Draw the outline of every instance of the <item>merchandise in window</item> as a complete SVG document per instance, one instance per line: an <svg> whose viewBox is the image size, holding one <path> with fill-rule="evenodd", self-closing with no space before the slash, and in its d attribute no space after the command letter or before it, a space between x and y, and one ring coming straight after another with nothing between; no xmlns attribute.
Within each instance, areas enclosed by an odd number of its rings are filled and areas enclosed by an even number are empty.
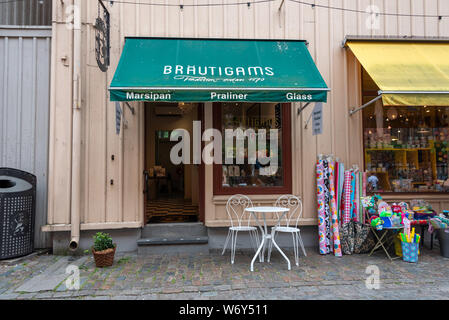
<svg viewBox="0 0 449 320"><path fill-rule="evenodd" d="M220 179L218 189L226 193L238 189L243 192L253 189L250 193L257 189L276 190L280 192L289 186L291 178L286 177L285 157L290 157L289 147L285 149L285 121L290 119L283 119L289 112L289 106L271 103L221 103L213 112L219 112L215 127L222 132L222 164L218 166L216 173ZM290 127L288 124L288 133Z"/></svg>
<svg viewBox="0 0 449 320"><path fill-rule="evenodd" d="M365 169L368 173L368 190L372 192L449 192L448 170L449 166L449 106L436 107L382 106L382 100L378 101L363 110L364 148ZM369 101L372 97L364 95L364 102ZM364 75L364 85L368 76Z"/></svg>

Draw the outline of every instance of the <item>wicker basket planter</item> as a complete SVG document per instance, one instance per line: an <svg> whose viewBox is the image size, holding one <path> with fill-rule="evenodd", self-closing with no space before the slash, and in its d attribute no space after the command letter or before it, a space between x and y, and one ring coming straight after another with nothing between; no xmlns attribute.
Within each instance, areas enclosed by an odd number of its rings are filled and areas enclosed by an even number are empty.
<svg viewBox="0 0 449 320"><path fill-rule="evenodd" d="M116 249L115 245L114 248L107 249L102 251L95 251L92 247L92 252L94 257L95 263L97 267L108 267L113 265L114 258Z"/></svg>

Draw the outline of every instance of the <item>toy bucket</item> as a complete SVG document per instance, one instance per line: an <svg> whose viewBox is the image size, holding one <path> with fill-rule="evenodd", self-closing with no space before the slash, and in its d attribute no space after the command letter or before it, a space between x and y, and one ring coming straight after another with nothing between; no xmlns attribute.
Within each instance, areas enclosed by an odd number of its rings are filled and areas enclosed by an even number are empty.
<svg viewBox="0 0 449 320"><path fill-rule="evenodd" d="M414 263L418 262L418 257L419 243L412 243L402 242L402 248L403 260L407 262L411 262Z"/></svg>
<svg viewBox="0 0 449 320"><path fill-rule="evenodd" d="M381 218L383 222L383 228L388 228L392 227L392 222L390 217L381 217Z"/></svg>

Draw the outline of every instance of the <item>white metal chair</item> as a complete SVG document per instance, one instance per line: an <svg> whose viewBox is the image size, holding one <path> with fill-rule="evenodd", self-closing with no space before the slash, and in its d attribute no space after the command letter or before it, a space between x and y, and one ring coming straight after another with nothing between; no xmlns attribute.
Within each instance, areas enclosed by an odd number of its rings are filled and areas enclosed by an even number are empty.
<svg viewBox="0 0 449 320"><path fill-rule="evenodd" d="M299 247L300 245L305 256L307 256L302 239L300 234L300 230L298 226L299 221L302 215L303 207L302 202L297 196L291 195L282 195L276 200L275 205L277 207L285 207L291 209L280 221L278 213L278 224L272 228L272 237L274 238L278 232L288 233L292 233L293 245L295 258L295 262L298 267L299 263ZM268 250L268 257L267 261L269 262L270 260L272 248L272 243L271 241Z"/></svg>
<svg viewBox="0 0 449 320"><path fill-rule="evenodd" d="M246 196L240 194L236 194L229 198L226 204L226 211L228 215L231 222L231 227L229 227L228 234L223 248L222 255L223 255L227 247L230 239L231 241L231 264L234 264L235 254L238 232L249 232L251 244L256 252L259 245L259 238L258 231L257 227L251 225L251 214L245 210L246 208L253 207L252 201Z"/></svg>

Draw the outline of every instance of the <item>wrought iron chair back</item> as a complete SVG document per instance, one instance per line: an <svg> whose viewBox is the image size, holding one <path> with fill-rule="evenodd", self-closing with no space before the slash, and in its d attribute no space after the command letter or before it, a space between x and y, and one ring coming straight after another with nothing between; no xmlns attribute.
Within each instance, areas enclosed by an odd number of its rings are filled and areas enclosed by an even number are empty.
<svg viewBox="0 0 449 320"><path fill-rule="evenodd" d="M232 196L228 200L226 204L226 211L231 222L231 226L234 227L251 226L251 213L244 210L247 208L253 207L253 202L246 196L241 194L237 194ZM247 223L244 222L247 221Z"/></svg>
<svg viewBox="0 0 449 320"><path fill-rule="evenodd" d="M303 207L302 202L298 196L292 195L282 195L276 200L275 205L277 207L283 207L291 209L285 214L281 220L279 220L279 213L276 213L279 221L278 226L294 227L297 228L299 221L302 216Z"/></svg>

